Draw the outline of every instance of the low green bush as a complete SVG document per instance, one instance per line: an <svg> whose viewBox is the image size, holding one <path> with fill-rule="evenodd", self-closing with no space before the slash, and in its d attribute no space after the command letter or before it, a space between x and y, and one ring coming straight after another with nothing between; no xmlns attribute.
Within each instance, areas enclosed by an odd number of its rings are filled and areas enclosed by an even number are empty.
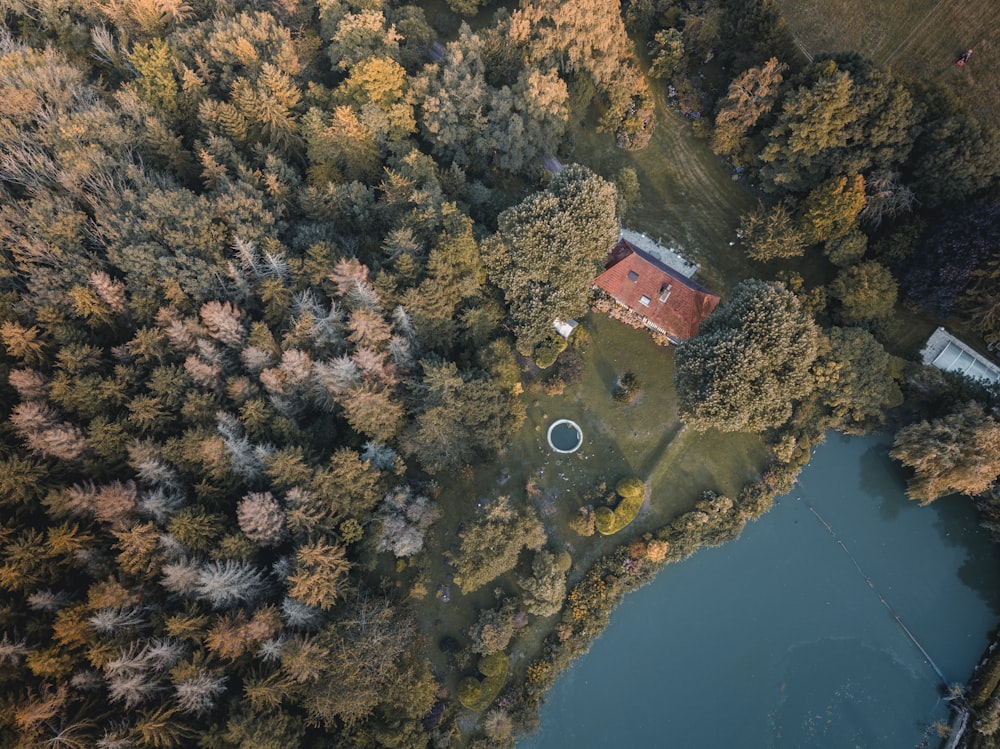
<svg viewBox="0 0 1000 749"><path fill-rule="evenodd" d="M567 340L558 334L554 334L536 346L533 353L533 359L537 367L543 370L552 366L558 357L567 347Z"/></svg>
<svg viewBox="0 0 1000 749"><path fill-rule="evenodd" d="M641 382L637 376L631 372L626 372L621 376L613 393L613 397L616 402L628 404L635 398L641 388Z"/></svg>
<svg viewBox="0 0 1000 749"><path fill-rule="evenodd" d="M495 652L480 658L477 665L479 672L485 677L481 680L474 676L468 676L461 679L458 685L457 694L459 701L466 709L478 712L484 710L492 704L505 684L508 673L508 657L502 652Z"/></svg>
<svg viewBox="0 0 1000 749"><path fill-rule="evenodd" d="M626 477L619 481L614 490L623 498L627 497L644 496L646 487L644 482L640 479L636 477Z"/></svg>
<svg viewBox="0 0 1000 749"><path fill-rule="evenodd" d="M598 532L604 535L611 535L623 529L635 519L645 499L646 484L636 477L628 477L620 481L616 487L616 491L621 499L614 511L607 507L600 507L595 510L595 526Z"/></svg>

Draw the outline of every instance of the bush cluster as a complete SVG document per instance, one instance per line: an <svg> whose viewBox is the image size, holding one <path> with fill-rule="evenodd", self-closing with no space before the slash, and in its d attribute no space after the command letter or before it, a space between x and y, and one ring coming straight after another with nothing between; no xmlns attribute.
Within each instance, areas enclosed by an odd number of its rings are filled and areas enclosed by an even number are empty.
<svg viewBox="0 0 1000 749"><path fill-rule="evenodd" d="M458 699L465 708L477 712L484 710L495 700L506 681L508 670L508 659L505 653L497 652L479 658L478 669L484 678L480 679L475 676L467 676L458 683Z"/></svg>
<svg viewBox="0 0 1000 749"><path fill-rule="evenodd" d="M642 480L635 477L628 477L620 481L616 487L616 492L621 499L614 510L608 507L598 507L594 512L595 526L598 532L604 535L611 535L620 531L633 521L638 514L645 499L646 485Z"/></svg>

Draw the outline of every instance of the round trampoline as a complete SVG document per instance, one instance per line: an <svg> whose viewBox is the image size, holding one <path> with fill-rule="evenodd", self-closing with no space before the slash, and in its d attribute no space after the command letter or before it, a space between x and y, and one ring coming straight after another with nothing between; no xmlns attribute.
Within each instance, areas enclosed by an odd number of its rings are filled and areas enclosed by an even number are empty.
<svg viewBox="0 0 1000 749"><path fill-rule="evenodd" d="M559 419L551 424L547 433L547 440L553 451L560 453L572 453L579 449L583 441L582 431L576 423L567 419Z"/></svg>

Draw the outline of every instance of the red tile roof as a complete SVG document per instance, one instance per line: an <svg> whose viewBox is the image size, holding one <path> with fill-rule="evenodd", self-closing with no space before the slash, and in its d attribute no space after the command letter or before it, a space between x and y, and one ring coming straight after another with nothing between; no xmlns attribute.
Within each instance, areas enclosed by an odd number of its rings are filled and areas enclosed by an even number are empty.
<svg viewBox="0 0 1000 749"><path fill-rule="evenodd" d="M669 267L624 239L620 239L610 255L604 271L594 279L593 285L609 294L614 299L645 319L648 325L662 331L675 340L685 340L697 334L700 323L714 311L720 301L719 297Z"/></svg>

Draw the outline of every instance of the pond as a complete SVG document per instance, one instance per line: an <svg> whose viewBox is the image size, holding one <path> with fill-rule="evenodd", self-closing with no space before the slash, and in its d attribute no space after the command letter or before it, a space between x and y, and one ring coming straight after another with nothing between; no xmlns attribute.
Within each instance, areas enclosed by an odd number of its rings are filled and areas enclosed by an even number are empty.
<svg viewBox="0 0 1000 749"><path fill-rule="evenodd" d="M979 526L969 501L954 496L923 508L905 499L901 469L887 457L884 438L829 436L802 474L798 487L734 542L666 568L652 584L627 597L591 650L557 680L542 710L540 731L518 742L518 748L638 746L721 747L853 747L938 745L930 725L948 717L940 674L949 683L966 682L1000 613L1000 554Z"/></svg>

